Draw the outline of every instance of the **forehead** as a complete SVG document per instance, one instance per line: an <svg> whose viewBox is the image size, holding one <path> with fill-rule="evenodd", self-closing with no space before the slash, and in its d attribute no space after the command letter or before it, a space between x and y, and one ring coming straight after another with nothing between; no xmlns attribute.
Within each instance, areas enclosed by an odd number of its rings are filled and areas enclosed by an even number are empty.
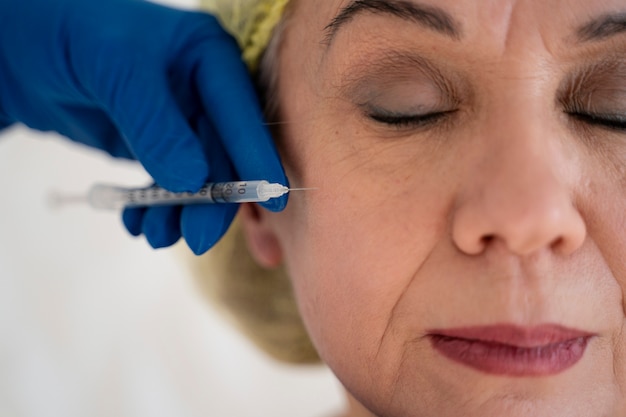
<svg viewBox="0 0 626 417"><path fill-rule="evenodd" d="M519 37L527 37L534 34L546 41L560 40L580 30L586 25L604 16L621 14L624 19L619 23L623 26L626 19L626 0L620 0L421 0L293 0L296 18L306 23L306 27L311 36L322 36L339 16L345 16L347 9L351 11L349 18L342 21L341 30L351 26L365 16L387 18L392 25L401 15L388 12L393 9L398 10L412 5L423 10L435 10L454 22L467 40L481 36L489 36L493 41L505 44Z"/></svg>

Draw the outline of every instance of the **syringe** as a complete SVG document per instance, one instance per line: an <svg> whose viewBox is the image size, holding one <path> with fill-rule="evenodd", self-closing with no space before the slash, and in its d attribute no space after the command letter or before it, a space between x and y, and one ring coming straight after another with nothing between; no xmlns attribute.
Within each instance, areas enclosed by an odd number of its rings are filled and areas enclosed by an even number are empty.
<svg viewBox="0 0 626 417"><path fill-rule="evenodd" d="M108 209L118 209L130 207L140 207L170 205L220 203L231 203L264 202L272 198L277 198L291 191L305 189L292 189L280 184L261 180L259 181L248 181L213 183L205 184L197 193L174 193L157 186L142 188L126 188L110 185L98 184L92 187L87 196L87 201L93 208Z"/></svg>

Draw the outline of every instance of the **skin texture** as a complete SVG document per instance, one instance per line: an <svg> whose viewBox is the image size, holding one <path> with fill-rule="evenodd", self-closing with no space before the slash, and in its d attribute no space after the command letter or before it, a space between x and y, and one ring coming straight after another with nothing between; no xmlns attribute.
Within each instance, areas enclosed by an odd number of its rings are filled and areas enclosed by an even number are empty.
<svg viewBox="0 0 626 417"><path fill-rule="evenodd" d="M576 30L591 19L609 13L626 12L624 1L552 0L420 0L420 5L436 5L451 15L461 31L453 38L417 23L386 14L361 13L342 26L329 44L324 29L348 2L335 0L298 0L279 55L279 96L283 126L279 145L292 186L319 188L315 191L293 194L284 213L269 213L250 206L241 211L251 251L263 266L286 262L306 326L320 354L355 399L377 416L625 416L626 381L623 290L626 277L624 214L626 210L626 130L574 115L588 113L626 115L626 33L581 43ZM498 324L530 325L557 324L594 333L584 356L575 366L555 376L514 377L486 374L449 360L433 350L427 336L429 329ZM427 123L390 125L370 117L383 109L386 115L450 112Z"/></svg>

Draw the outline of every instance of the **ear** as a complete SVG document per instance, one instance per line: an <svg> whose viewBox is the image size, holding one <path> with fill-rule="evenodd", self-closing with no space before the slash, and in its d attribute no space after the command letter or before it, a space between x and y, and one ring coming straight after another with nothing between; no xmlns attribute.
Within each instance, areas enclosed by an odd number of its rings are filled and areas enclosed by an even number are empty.
<svg viewBox="0 0 626 417"><path fill-rule="evenodd" d="M268 213L255 204L241 204L239 215L249 251L259 265L266 268L274 268L280 265L282 261L283 255L279 240L270 225L268 219Z"/></svg>

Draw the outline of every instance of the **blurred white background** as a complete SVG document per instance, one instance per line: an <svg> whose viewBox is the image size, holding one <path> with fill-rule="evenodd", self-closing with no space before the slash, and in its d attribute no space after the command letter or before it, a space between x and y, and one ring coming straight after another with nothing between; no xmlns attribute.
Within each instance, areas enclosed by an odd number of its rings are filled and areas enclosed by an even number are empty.
<svg viewBox="0 0 626 417"><path fill-rule="evenodd" d="M232 328L197 293L180 257L180 248L154 251L142 239L131 238L123 228L119 213L95 211L83 205L53 210L45 200L52 190L82 195L94 182L108 182L126 185L144 185L150 180L138 165L113 159L52 134L43 134L16 126L0 132L0 188L1 192L0 241L0 416L7 417L145 417L193 417L200 416L221 417L319 417L330 416L342 408L343 402L338 383L326 368L285 366L268 359ZM192 1L170 0L169 4L182 7L193 7Z"/></svg>

